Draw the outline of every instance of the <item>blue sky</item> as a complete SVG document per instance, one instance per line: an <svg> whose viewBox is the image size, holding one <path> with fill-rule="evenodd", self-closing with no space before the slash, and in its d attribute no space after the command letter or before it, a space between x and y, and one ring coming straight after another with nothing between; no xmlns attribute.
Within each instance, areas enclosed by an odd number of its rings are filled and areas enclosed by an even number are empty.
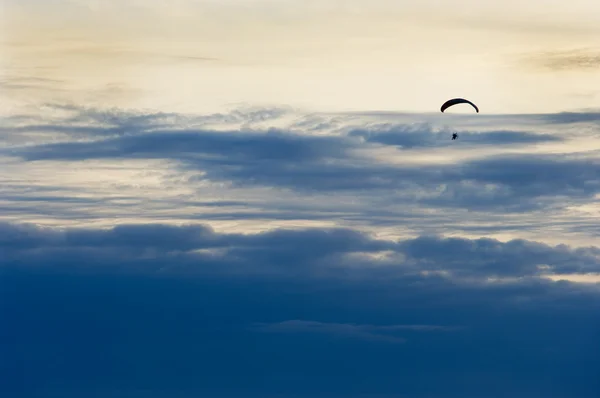
<svg viewBox="0 0 600 398"><path fill-rule="evenodd" d="M7 1L1 9L0 88L0 395L10 397L186 398L209 397L597 398L600 391L600 117L598 97L598 3L582 0L542 7L540 2L437 2L243 1L119 1ZM441 102L454 96L465 96L480 105L479 115L464 105L440 114Z"/></svg>

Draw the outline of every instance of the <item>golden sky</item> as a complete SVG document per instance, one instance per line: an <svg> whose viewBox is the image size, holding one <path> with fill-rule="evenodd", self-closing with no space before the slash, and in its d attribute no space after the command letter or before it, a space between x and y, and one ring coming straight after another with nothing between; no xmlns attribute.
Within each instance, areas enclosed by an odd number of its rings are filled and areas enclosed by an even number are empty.
<svg viewBox="0 0 600 398"><path fill-rule="evenodd" d="M0 76L2 80L0 99L5 107L38 101L58 102L68 100L98 106L118 106L194 112L215 111L231 104L285 105L321 111L354 110L379 110L437 112L442 101L450 97L461 96L475 100L484 113L515 113L548 112L599 107L600 96L600 3L592 0L557 1L553 0L513 1L380 1L303 0L257 1L155 1L65 1L3 0L1 13Z"/></svg>

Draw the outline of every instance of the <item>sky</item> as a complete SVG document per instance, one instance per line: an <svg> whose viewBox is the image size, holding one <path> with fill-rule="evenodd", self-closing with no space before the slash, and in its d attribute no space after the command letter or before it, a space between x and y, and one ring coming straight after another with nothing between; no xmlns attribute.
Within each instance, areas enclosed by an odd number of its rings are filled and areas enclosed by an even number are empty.
<svg viewBox="0 0 600 398"><path fill-rule="evenodd" d="M597 398L600 393L600 20L600 3L594 0L547 1L271 0L1 0L0 9L0 396L23 398L308 398ZM460 104L441 114L440 104L453 97L469 98L481 111Z"/></svg>

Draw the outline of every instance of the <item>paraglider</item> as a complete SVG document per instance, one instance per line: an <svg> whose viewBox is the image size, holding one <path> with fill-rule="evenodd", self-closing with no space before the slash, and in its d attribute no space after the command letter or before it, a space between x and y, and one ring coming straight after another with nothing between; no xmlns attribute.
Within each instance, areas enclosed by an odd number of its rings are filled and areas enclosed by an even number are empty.
<svg viewBox="0 0 600 398"><path fill-rule="evenodd" d="M469 104L475 109L478 114L479 110L477 106L469 100L461 98L454 98L447 101L443 104L442 105L440 109L442 113L448 108L455 105L464 103ZM452 140L456 140L458 138L458 134L453 132L452 136Z"/></svg>
<svg viewBox="0 0 600 398"><path fill-rule="evenodd" d="M475 109L477 113L479 113L479 109L478 108L475 104L468 100L461 98L455 98L447 101L440 108L441 112L443 112L448 108L455 105L459 104L464 103L470 104Z"/></svg>

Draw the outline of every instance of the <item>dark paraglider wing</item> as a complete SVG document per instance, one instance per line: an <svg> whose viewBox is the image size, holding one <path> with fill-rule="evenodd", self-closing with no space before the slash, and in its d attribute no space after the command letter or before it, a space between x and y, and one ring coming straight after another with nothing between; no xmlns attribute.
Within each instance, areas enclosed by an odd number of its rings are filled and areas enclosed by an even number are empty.
<svg viewBox="0 0 600 398"><path fill-rule="evenodd" d="M443 112L448 108L455 105L459 104L464 103L470 104L475 109L477 113L479 113L479 109L478 108L475 104L468 100L461 98L455 98L447 101L440 108L441 112Z"/></svg>

